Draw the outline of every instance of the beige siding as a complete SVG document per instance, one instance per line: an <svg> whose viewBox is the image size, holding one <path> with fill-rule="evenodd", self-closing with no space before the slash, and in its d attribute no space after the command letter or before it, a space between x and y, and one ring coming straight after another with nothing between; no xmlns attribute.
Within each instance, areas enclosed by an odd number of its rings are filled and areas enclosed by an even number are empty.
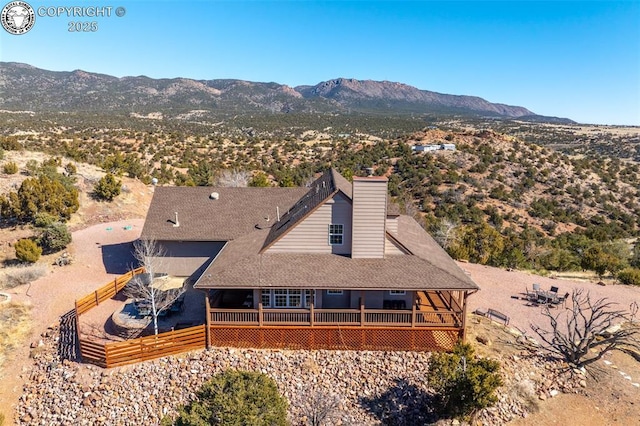
<svg viewBox="0 0 640 426"><path fill-rule="evenodd" d="M386 195L387 197L387 181L379 179L354 178L353 185L353 231L352 258L383 258L385 249Z"/></svg>
<svg viewBox="0 0 640 426"><path fill-rule="evenodd" d="M391 233L397 235L398 231L398 216L388 216L386 219L386 230Z"/></svg>
<svg viewBox="0 0 640 426"><path fill-rule="evenodd" d="M338 193L331 199L321 206L287 233L266 251L270 253L286 252L307 253L319 253L350 254L351 250L351 203L342 193ZM343 245L329 245L329 224L343 224Z"/></svg>
<svg viewBox="0 0 640 426"><path fill-rule="evenodd" d="M396 243L387 238L385 242L385 256L390 255L403 255L407 254L400 246L396 245Z"/></svg>

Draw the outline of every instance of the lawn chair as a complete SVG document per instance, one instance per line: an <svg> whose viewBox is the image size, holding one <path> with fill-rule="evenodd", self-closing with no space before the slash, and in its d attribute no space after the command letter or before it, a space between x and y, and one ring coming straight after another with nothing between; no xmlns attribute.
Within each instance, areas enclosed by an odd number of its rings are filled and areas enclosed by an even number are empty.
<svg viewBox="0 0 640 426"><path fill-rule="evenodd" d="M557 304L563 303L562 304L564 308L566 303L566 302L570 295L570 293L568 292L563 296L559 297L558 300Z"/></svg>
<svg viewBox="0 0 640 426"><path fill-rule="evenodd" d="M537 304L537 298L538 296L536 292L534 291L529 291L527 287L526 290L526 295L527 305L532 305Z"/></svg>

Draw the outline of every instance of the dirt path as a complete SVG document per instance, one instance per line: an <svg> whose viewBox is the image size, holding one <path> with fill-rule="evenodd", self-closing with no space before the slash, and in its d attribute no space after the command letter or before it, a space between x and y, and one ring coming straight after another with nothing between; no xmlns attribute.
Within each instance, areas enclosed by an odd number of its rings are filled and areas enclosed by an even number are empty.
<svg viewBox="0 0 640 426"><path fill-rule="evenodd" d="M29 342L37 341L40 334L46 330L48 326L57 322L60 316L74 307L74 300L98 288L114 277L127 271L132 263L128 255L128 244L139 237L144 222L143 218L98 224L72 233L73 241L69 249L75 259L71 265L62 267L50 266L48 275L34 282L29 286L21 286L8 291L14 301L27 303L33 306L32 313L33 330L30 340L9 356L1 374L2 384L0 388L0 409L5 415L7 424L11 424L15 405L21 393L25 375L29 373Z"/></svg>

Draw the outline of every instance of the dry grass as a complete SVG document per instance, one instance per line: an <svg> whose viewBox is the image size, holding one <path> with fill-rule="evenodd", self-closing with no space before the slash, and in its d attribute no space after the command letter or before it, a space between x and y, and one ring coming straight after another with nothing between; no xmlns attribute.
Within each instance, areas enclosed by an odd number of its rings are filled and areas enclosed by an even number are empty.
<svg viewBox="0 0 640 426"><path fill-rule="evenodd" d="M30 313L31 307L27 305L13 302L0 305L0 367L2 367L7 356L10 351L20 345L23 345L25 340L29 334L32 326Z"/></svg>
<svg viewBox="0 0 640 426"><path fill-rule="evenodd" d="M33 265L19 266L6 269L4 275L0 281L0 289L10 289L21 285L28 284L46 275L47 269L45 265L41 264L37 264Z"/></svg>

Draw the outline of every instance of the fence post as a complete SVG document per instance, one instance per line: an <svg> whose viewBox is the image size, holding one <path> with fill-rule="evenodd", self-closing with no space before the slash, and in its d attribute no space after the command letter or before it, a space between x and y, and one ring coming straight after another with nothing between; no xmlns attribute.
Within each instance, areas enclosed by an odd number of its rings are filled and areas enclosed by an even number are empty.
<svg viewBox="0 0 640 426"><path fill-rule="evenodd" d="M416 293L414 290L412 297L412 312L411 327L414 328L415 328L416 322Z"/></svg>
<svg viewBox="0 0 640 426"><path fill-rule="evenodd" d="M207 349L209 349L211 344L210 339L210 330L211 318L210 305L209 296L208 292L205 293L206 317L206 323L205 336L206 340L205 344Z"/></svg>

